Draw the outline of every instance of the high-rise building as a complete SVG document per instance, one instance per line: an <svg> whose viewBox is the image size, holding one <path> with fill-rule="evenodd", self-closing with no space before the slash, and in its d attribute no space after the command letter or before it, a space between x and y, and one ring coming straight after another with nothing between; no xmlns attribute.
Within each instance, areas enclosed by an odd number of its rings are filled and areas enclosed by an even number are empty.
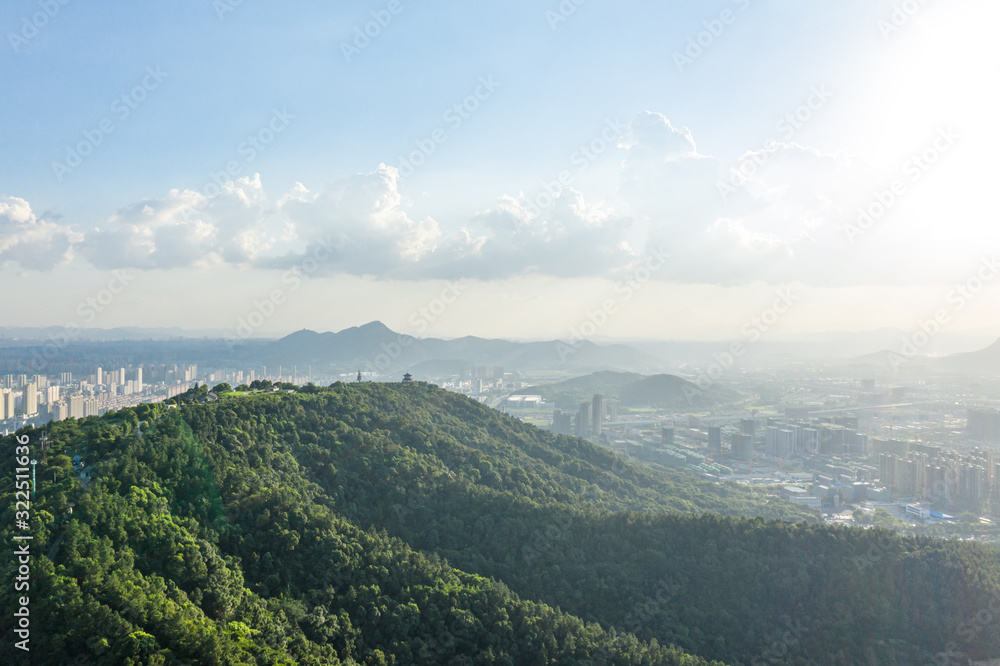
<svg viewBox="0 0 1000 666"><path fill-rule="evenodd" d="M796 445L800 455L807 456L815 455L819 449L819 431L813 428L803 428L798 432L799 438Z"/></svg>
<svg viewBox="0 0 1000 666"><path fill-rule="evenodd" d="M1000 440L1000 410L992 409L969 409L967 415L967 431L969 436L977 439L995 441Z"/></svg>
<svg viewBox="0 0 1000 666"><path fill-rule="evenodd" d="M60 387L57 385L52 385L47 388L46 393L46 404L53 405L59 401L60 397Z"/></svg>
<svg viewBox="0 0 1000 666"><path fill-rule="evenodd" d="M14 406L15 408L16 395L9 389L4 389L0 390L0 420L6 420L14 417L15 413Z"/></svg>
<svg viewBox="0 0 1000 666"><path fill-rule="evenodd" d="M993 480L992 489L994 508L994 512L1000 512L1000 462L996 462L993 467Z"/></svg>
<svg viewBox="0 0 1000 666"><path fill-rule="evenodd" d="M554 409L553 416L552 433L559 434L568 435L572 434L572 414L565 414L559 409Z"/></svg>
<svg viewBox="0 0 1000 666"><path fill-rule="evenodd" d="M95 384L99 386L104 384L103 369L99 366L96 370L95 380L96 378Z"/></svg>
<svg viewBox="0 0 1000 666"><path fill-rule="evenodd" d="M741 460L748 461L752 460L753 450L753 436L742 433L733 433L731 446L733 456Z"/></svg>
<svg viewBox="0 0 1000 666"><path fill-rule="evenodd" d="M741 418L740 421L740 433L743 434L750 435L751 437L755 436L755 430L756 422L754 418Z"/></svg>
<svg viewBox="0 0 1000 666"><path fill-rule="evenodd" d="M834 423L837 425L841 425L852 430L858 430L860 426L860 419L856 416L834 416Z"/></svg>
<svg viewBox="0 0 1000 666"><path fill-rule="evenodd" d="M777 425L767 425L765 432L765 450L769 456L776 456L777 446L777 440L779 428Z"/></svg>
<svg viewBox="0 0 1000 666"><path fill-rule="evenodd" d="M879 480L882 485L891 489L895 481L895 463L896 457L890 454L882 453L879 456Z"/></svg>
<svg viewBox="0 0 1000 666"><path fill-rule="evenodd" d="M35 383L28 383L24 392L24 405L23 409L26 416L32 416L38 413L37 401L38 393L37 387Z"/></svg>
<svg viewBox="0 0 1000 666"><path fill-rule="evenodd" d="M845 438L845 445L848 454L859 457L867 457L869 450L869 443L870 439L868 435L860 432L846 431Z"/></svg>
<svg viewBox="0 0 1000 666"><path fill-rule="evenodd" d="M794 450L794 431L788 428L782 428L778 430L777 457L782 460L788 460L793 456Z"/></svg>
<svg viewBox="0 0 1000 666"><path fill-rule="evenodd" d="M576 424L576 434L579 436L586 436L589 432L591 425L592 402L585 402L581 404L577 413Z"/></svg>
<svg viewBox="0 0 1000 666"><path fill-rule="evenodd" d="M710 426L708 429L708 447L711 452L721 453L722 447L722 428L719 426Z"/></svg>
<svg viewBox="0 0 1000 666"><path fill-rule="evenodd" d="M664 447L673 447L675 438L675 431L674 427L668 427L664 426L661 431L661 445Z"/></svg>
<svg viewBox="0 0 1000 666"><path fill-rule="evenodd" d="M100 414L99 407L99 401L95 398L90 398L84 401L84 417L97 416Z"/></svg>
<svg viewBox="0 0 1000 666"><path fill-rule="evenodd" d="M777 425L772 425L767 427L765 434L765 442L767 454L773 457L785 460L790 459L795 451L795 431L790 428Z"/></svg>
<svg viewBox="0 0 1000 666"><path fill-rule="evenodd" d="M844 438L845 429L841 426L835 426L823 425L818 428L819 432L819 444L821 453L829 455L842 455L846 452Z"/></svg>
<svg viewBox="0 0 1000 666"><path fill-rule="evenodd" d="M72 395L69 400L69 418L84 418L84 396L80 395Z"/></svg>
<svg viewBox="0 0 1000 666"><path fill-rule="evenodd" d="M592 434L595 436L599 436L602 432L603 423L605 414L605 405L603 396L599 394L594 394L592 402Z"/></svg>

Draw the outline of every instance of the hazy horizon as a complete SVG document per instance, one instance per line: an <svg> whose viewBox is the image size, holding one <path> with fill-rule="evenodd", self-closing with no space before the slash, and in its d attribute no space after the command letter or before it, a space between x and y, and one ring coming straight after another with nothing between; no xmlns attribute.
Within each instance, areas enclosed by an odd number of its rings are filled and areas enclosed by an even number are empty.
<svg viewBox="0 0 1000 666"><path fill-rule="evenodd" d="M895 345L911 338L911 334L900 328L887 328L853 331L831 331L763 336L753 342L768 345L794 344L799 346L798 352L805 358L862 356L887 350L894 351ZM122 327L106 329L81 327L72 331L68 339L91 340L162 340L173 339L194 341L226 339L269 343L305 331L319 334L338 333L384 322L374 320L335 330L316 330L305 328L243 338L227 329L187 329L180 327ZM587 336L577 328L569 335L558 337L511 337L435 334L431 333L411 336L419 340L431 339L456 340L468 337L504 340L517 343L547 342L585 339L597 345L626 345L649 351L665 345L715 345L732 341L737 338L702 336L668 338L614 337L599 335ZM978 335L942 332L919 350L920 355L933 357L981 350L1000 342L1000 337L983 334ZM60 341L67 330L60 326L40 327L0 327L0 337L29 341L53 338L53 331L57 331ZM386 327L394 333L409 334Z"/></svg>

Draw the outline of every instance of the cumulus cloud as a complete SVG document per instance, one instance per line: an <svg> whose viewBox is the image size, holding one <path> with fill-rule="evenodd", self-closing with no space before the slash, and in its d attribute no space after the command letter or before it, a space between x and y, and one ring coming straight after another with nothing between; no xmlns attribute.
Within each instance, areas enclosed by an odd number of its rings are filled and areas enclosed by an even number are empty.
<svg viewBox="0 0 1000 666"><path fill-rule="evenodd" d="M720 168L717 160L699 155L689 130L674 128L665 116L644 111L632 121L628 130L619 141L619 147L626 149L618 184L619 193L635 212L647 219L654 231L664 232L701 229L721 215L725 209L714 188Z"/></svg>
<svg viewBox="0 0 1000 666"><path fill-rule="evenodd" d="M652 249L665 248L673 257L656 275L656 279L717 284L796 281L833 286L926 278L926 265L918 259L907 265L905 257L890 265L883 257L907 255L870 236L855 247L844 232L857 207L870 201L872 184L887 181L851 155L825 153L807 146L773 141L737 156L732 167L699 152L691 131L655 112L639 113L618 140L621 159L614 204L587 200L582 192L567 187L543 209L524 195L501 194L492 206L444 226L430 216L415 220L401 191L398 171L390 165L336 180L313 191L300 183L275 198L268 197L258 175L229 182L212 198L191 190L171 190L166 196L125 206L83 237L52 220L37 219L24 199L0 199L0 261L16 260L24 266L45 269L78 254L99 268L184 269L225 265L283 271L321 257L309 275L347 274L406 280L437 278L501 279L532 274L568 278L620 275Z"/></svg>
<svg viewBox="0 0 1000 666"><path fill-rule="evenodd" d="M79 235L59 224L37 217L26 200L15 197L0 197L0 265L12 262L19 264L23 269L40 270L48 270L72 257L73 244L79 240Z"/></svg>
<svg viewBox="0 0 1000 666"><path fill-rule="evenodd" d="M164 269L202 267L225 263L249 266L273 245L274 239L268 234L267 223L274 214L258 176L246 177L225 184L216 196L209 197L191 190L171 190L165 198L147 200L121 208L101 227L88 234L80 246L80 253L98 268L107 269L115 268Z"/></svg>
<svg viewBox="0 0 1000 666"><path fill-rule="evenodd" d="M855 158L842 154L829 154L797 144L770 142L763 148L743 153L732 168L723 168L718 160L698 154L689 130L675 128L665 116L648 112L638 115L619 145L627 151L619 178L618 192L634 213L646 226L650 246L670 248L673 258L667 268L656 273L659 279L729 285L760 280L771 282L796 281L831 285L900 279L900 265L888 270L884 260L885 248L874 242L852 245L844 231L855 208L871 193L870 185L881 177ZM907 270L918 271L915 263Z"/></svg>
<svg viewBox="0 0 1000 666"><path fill-rule="evenodd" d="M413 220L403 208L398 186L398 171L393 167L381 165L375 172L358 174L329 183L316 193L312 193L298 183L292 193L281 198L280 210L287 219L287 228L295 231L291 236L311 245L303 252L290 252L279 258L261 259L261 266L285 267L297 264L305 256L313 254L313 245L321 242L331 256L321 264L324 272L332 271L386 277L407 273L409 268L420 263L428 255L434 251L442 233L434 219Z"/></svg>
<svg viewBox="0 0 1000 666"><path fill-rule="evenodd" d="M566 277L600 274L623 265L635 257L623 239L629 223L603 204L586 204L581 193L571 189L554 198L552 206L542 211L532 210L524 196L500 196L495 206L472 215L467 224L446 233L432 217L414 221L404 208L398 188L398 170L383 165L375 172L355 175L329 184L315 194L300 185L280 200L280 207L297 238L310 243L305 249L262 260L261 266L284 268L296 266L317 253L321 241L324 259L317 273L341 272L395 279L449 278L500 279L522 274L539 274Z"/></svg>
<svg viewBox="0 0 1000 666"><path fill-rule="evenodd" d="M581 193L568 187L554 201L548 209L538 211L523 197L501 196L495 207L477 213L468 225L446 239L428 261L430 272L439 276L497 279L526 274L539 274L560 277L574 277L606 275L629 264L636 256L625 239L632 220L620 216L604 204L588 204Z"/></svg>

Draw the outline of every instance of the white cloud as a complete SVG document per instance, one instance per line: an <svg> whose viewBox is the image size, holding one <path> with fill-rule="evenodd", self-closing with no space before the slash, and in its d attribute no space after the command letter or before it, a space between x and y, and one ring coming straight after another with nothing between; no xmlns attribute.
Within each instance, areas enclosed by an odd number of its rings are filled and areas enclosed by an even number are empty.
<svg viewBox="0 0 1000 666"><path fill-rule="evenodd" d="M329 253L314 274L347 274L397 280L438 278L494 280L533 275L560 278L609 277L625 271L650 248L665 248L673 259L655 275L659 280L720 285L794 281L823 286L887 283L928 283L947 279L948 266L933 272L920 256L921 238L900 225L908 212L904 201L853 245L843 228L855 220L857 207L870 204L874 192L901 174L878 173L856 158L792 143L769 142L765 148L744 152L732 168L723 168L718 159L699 154L693 135L658 113L642 112L635 117L617 145L623 152L615 203L588 201L580 191L568 187L542 211L523 195L500 195L493 206L443 226L431 216L414 219L400 190L398 171L390 165L336 180L313 192L300 182L272 201L257 175L230 182L212 199L191 190L172 190L164 197L127 205L83 239L57 223L36 219L25 200L0 199L0 259L45 269L72 256L73 247L97 268L181 269L222 265L283 270L298 265L322 243Z"/></svg>
<svg viewBox="0 0 1000 666"><path fill-rule="evenodd" d="M468 225L452 236L443 245L444 251L435 256L434 274L449 277L463 277L483 279L499 279L528 274L539 274L557 277L573 277L606 275L625 266L635 258L624 241L631 220L620 216L604 204L588 204L581 193L570 187L553 199L553 206L538 213L531 212L524 197L501 196L495 207L476 214Z"/></svg>
<svg viewBox="0 0 1000 666"><path fill-rule="evenodd" d="M73 243L79 240L79 235L64 226L37 217L26 200L15 197L0 197L0 265L10 262L15 262L25 269L38 270L48 270L72 257Z"/></svg>
<svg viewBox="0 0 1000 666"><path fill-rule="evenodd" d="M634 257L622 247L623 233L629 224L604 205L587 204L580 193L570 189L555 199L551 208L534 216L523 197L500 196L495 207L474 214L467 224L446 234L432 217L414 221L403 208L396 168L382 166L374 173L360 174L331 183L314 195L298 185L294 193L281 198L281 208L301 241L323 239L333 251L333 257L322 264L324 272L344 272L390 279L456 278L499 279L526 274L540 274L564 277L599 274L625 265ZM312 250L311 246L303 252L292 252L278 259L266 259L264 265L288 267L300 263Z"/></svg>
<svg viewBox="0 0 1000 666"><path fill-rule="evenodd" d="M104 269L131 267L145 269L162 269L204 267L224 263L248 266L275 244L267 229L267 222L275 214L263 190L259 175L238 179L223 186L217 196L210 198L191 190L171 190L165 198L146 200L119 209L102 228L90 233L81 245L81 254L97 267Z"/></svg>
<svg viewBox="0 0 1000 666"><path fill-rule="evenodd" d="M316 193L311 193L299 183L293 191L280 199L280 209L298 240L311 246L321 240L331 251L333 256L323 263L323 272L344 272L357 275L391 276L402 272L434 251L442 234L436 221L428 217L416 222L403 210L398 187L398 171L393 167L381 165L375 172L358 174L329 183ZM305 253L291 252L280 258L261 259L261 265L277 267L294 265L311 252L309 247Z"/></svg>
<svg viewBox="0 0 1000 666"><path fill-rule="evenodd" d="M858 159L844 154L828 154L810 147L788 143L770 143L763 149L745 152L730 171L721 168L718 160L698 154L689 131L675 129L666 117L648 112L638 115L620 145L627 149L617 192L646 227L650 246L668 248L674 256L667 268L658 272L656 278L688 283L741 284L762 280L772 283L794 281L825 286L884 283L931 283L948 279L948 267L929 267L917 252L901 252L901 247L920 248L920 239L900 223L907 211L902 198L891 214L852 243L844 227L857 221L857 207L869 205L876 190L885 188L901 174L879 173ZM880 224L890 233L881 233Z"/></svg>

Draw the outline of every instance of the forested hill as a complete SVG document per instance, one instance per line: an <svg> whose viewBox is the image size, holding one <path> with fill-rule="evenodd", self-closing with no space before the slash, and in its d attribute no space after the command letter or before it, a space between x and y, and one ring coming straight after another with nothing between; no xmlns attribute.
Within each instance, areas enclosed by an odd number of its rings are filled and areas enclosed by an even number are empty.
<svg viewBox="0 0 1000 666"><path fill-rule="evenodd" d="M33 560L32 622L38 629L30 663L66 663L81 653L92 663L319 663L697 664L704 658L731 663L910 664L1000 657L1000 565L999 552L977 544L905 538L880 530L851 530L792 521L798 508L677 472L660 478L580 439L552 436L464 398L426 385L352 384L287 393L228 396L211 405L153 406L49 426L48 464L32 512ZM94 478L85 492L69 477L68 458L84 450ZM13 507L5 507L4 535L10 544ZM785 521L726 517L764 512ZM9 624L14 602L5 595L2 622ZM2 453L13 469L10 438ZM6 550L5 571L15 570ZM0 485L12 496L9 476Z"/></svg>
<svg viewBox="0 0 1000 666"><path fill-rule="evenodd" d="M295 428L325 419L325 401L277 395L178 410L145 406L99 417L50 424L48 461L32 511L31 656L14 649L11 622L15 603L9 584L3 597L1 663L48 664L474 664L657 664L693 666L709 662L611 628L606 630L546 605L520 599L502 583L454 569L434 553L422 554L382 530L363 530L338 513L334 497L309 479L315 470L296 458L303 453ZM343 421L321 434L330 450L349 457L359 444L383 439L384 433L365 434ZM86 493L70 477L70 456L82 454L95 469ZM13 507L4 506L4 543L12 543ZM8 582L13 580L16 565L6 548L3 563ZM14 469L12 438L6 438L3 457L8 469ZM9 474L0 482L7 497L14 497ZM202 436L195 436L187 422L194 423ZM28 432L34 443L42 432Z"/></svg>

